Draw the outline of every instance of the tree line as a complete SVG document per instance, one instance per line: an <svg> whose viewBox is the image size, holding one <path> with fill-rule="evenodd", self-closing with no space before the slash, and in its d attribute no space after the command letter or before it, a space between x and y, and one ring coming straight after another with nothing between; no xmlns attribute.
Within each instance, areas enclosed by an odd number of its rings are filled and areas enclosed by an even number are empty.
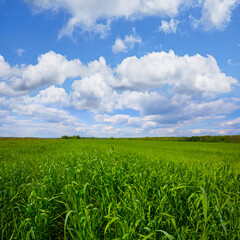
<svg viewBox="0 0 240 240"><path fill-rule="evenodd" d="M240 135L233 135L215 136L206 135L204 136L200 136L182 137L146 137L143 139L148 140L165 141L179 141L196 142L217 142L234 143L240 143Z"/></svg>
<svg viewBox="0 0 240 240"><path fill-rule="evenodd" d="M181 137L155 137L135 138L115 138L111 137L110 139L130 139L128 140L134 139L143 140L162 141L178 141L197 142L216 142L235 143L240 143L240 135L232 135L216 136L206 135L205 136L201 136ZM63 139L94 139L94 137L81 137L78 135L70 136L64 135L60 138Z"/></svg>

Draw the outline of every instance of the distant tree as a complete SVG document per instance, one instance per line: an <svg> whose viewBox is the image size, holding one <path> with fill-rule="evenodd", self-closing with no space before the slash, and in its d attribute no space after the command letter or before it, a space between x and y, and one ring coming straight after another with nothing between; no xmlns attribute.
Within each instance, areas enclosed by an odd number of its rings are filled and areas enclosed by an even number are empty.
<svg viewBox="0 0 240 240"><path fill-rule="evenodd" d="M75 139L80 139L80 136L78 135L75 136L75 135L70 138Z"/></svg>
<svg viewBox="0 0 240 240"><path fill-rule="evenodd" d="M70 138L66 135L65 135L60 138L62 139L68 139Z"/></svg>

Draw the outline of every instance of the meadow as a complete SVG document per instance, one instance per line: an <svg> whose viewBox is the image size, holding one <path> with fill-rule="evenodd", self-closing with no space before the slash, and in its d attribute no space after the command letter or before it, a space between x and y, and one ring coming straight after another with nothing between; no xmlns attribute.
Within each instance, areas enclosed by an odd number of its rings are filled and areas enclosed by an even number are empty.
<svg viewBox="0 0 240 240"><path fill-rule="evenodd" d="M182 142L117 139L70 139L66 140L58 139L0 139L0 239L37 239L41 240L54 239L81 239L85 240L112 239L119 240L152 239L187 240L191 239L212 240L216 239L229 240L240 239L240 144L234 143Z"/></svg>

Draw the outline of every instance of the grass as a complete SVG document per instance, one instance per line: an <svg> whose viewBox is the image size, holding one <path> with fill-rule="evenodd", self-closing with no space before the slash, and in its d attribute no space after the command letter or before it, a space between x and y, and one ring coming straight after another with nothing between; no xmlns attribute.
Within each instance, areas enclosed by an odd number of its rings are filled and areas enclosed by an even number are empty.
<svg viewBox="0 0 240 240"><path fill-rule="evenodd" d="M239 144L221 143L165 142L137 140L34 140L13 140L0 140L0 239L120 239L230 239L240 239L240 176L239 172L240 160L240 148Z"/></svg>

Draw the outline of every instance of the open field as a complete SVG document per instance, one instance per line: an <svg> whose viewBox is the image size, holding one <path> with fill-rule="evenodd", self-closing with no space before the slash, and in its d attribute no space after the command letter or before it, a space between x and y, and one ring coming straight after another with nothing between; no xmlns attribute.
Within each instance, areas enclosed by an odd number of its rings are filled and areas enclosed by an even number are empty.
<svg viewBox="0 0 240 240"><path fill-rule="evenodd" d="M176 142L166 142L138 140L125 140L109 139L97 140L87 139L83 140L1 139L0 148L0 239L106 239L198 239L240 239L240 145L232 143Z"/></svg>

